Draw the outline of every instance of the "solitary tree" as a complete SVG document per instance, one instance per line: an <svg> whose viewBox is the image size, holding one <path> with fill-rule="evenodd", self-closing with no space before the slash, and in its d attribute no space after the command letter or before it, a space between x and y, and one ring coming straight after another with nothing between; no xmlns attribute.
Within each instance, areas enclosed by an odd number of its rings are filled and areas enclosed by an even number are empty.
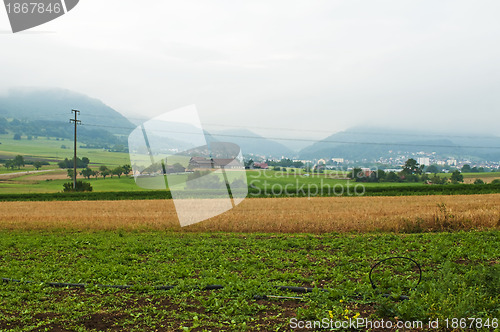
<svg viewBox="0 0 500 332"><path fill-rule="evenodd" d="M433 173L438 173L439 171L438 167L435 165L431 165L427 167L426 172Z"/></svg>
<svg viewBox="0 0 500 332"><path fill-rule="evenodd" d="M18 155L14 158L13 162L14 160L14 165L18 167L18 169L20 169L22 165L24 168L25 164L25 161L23 156L22 155Z"/></svg>
<svg viewBox="0 0 500 332"><path fill-rule="evenodd" d="M386 176L386 178L385 178L387 182L397 182L401 180L399 176L394 172L390 171Z"/></svg>
<svg viewBox="0 0 500 332"><path fill-rule="evenodd" d="M452 173L451 178L452 183L456 184L460 182L463 182L463 175L459 172L461 171L456 170Z"/></svg>
<svg viewBox="0 0 500 332"><path fill-rule="evenodd" d="M16 165L15 164L13 160L7 160L4 165L7 169L14 169Z"/></svg>
<svg viewBox="0 0 500 332"><path fill-rule="evenodd" d="M105 179L106 176L110 175L110 171L107 166L103 165L102 164L99 168L100 175Z"/></svg>
<svg viewBox="0 0 500 332"><path fill-rule="evenodd" d="M126 176L127 175L131 172L132 168L129 164L126 164L122 166L123 172Z"/></svg>
<svg viewBox="0 0 500 332"><path fill-rule="evenodd" d="M83 165L83 167L87 167L90 162L89 158L85 157L82 157L81 162Z"/></svg>
<svg viewBox="0 0 500 332"><path fill-rule="evenodd" d="M246 169L251 168L254 163L255 162L251 159L247 161L244 161L244 165Z"/></svg>
<svg viewBox="0 0 500 332"><path fill-rule="evenodd" d="M424 165L419 166L419 165L415 159L411 158L405 162L405 165L402 171L402 173L407 175L414 174L421 174L423 169Z"/></svg>
<svg viewBox="0 0 500 332"><path fill-rule="evenodd" d="M42 163L40 161L36 161L33 163L33 167L34 166L36 170L38 170L42 167Z"/></svg>
<svg viewBox="0 0 500 332"><path fill-rule="evenodd" d="M465 166L464 164L461 170L462 173L471 173L472 171L472 169L470 165L469 164L465 164Z"/></svg>
<svg viewBox="0 0 500 332"><path fill-rule="evenodd" d="M84 178L90 179L90 177L94 175L94 171L91 169L87 167L88 168L83 169L80 173L80 175L84 176Z"/></svg>
<svg viewBox="0 0 500 332"><path fill-rule="evenodd" d="M117 175L120 178L123 173L123 168L121 167L117 167L115 168L111 171L112 176L113 175Z"/></svg>

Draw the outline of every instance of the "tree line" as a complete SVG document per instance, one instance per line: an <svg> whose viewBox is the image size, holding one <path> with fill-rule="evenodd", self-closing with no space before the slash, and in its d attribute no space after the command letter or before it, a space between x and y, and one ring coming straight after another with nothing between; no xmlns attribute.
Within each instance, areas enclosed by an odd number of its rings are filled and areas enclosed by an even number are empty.
<svg viewBox="0 0 500 332"><path fill-rule="evenodd" d="M49 163L48 162L36 161L26 161L22 155L18 155L12 159L6 160L5 160L3 164L7 169L11 169L14 170L15 168L20 169L28 164L30 164L34 166L36 170L38 170L44 165L49 165Z"/></svg>
<svg viewBox="0 0 500 332"><path fill-rule="evenodd" d="M353 179L357 182L423 182L431 184L446 184L450 179L451 183L455 184L463 182L463 176L459 170L453 171L449 180L447 178L438 176L435 172L432 176L424 172L425 165L419 165L415 159L411 158L405 162L403 169L399 172L386 172L382 170L373 171L369 170L364 170L360 168L354 168L352 172L348 174L349 178Z"/></svg>
<svg viewBox="0 0 500 332"><path fill-rule="evenodd" d="M102 165L97 169L93 169L87 166L78 173L89 181L91 177L95 177L97 180L100 175L105 179L108 175L112 178L115 174L119 179L123 175L128 175L132 171L132 167L128 164L109 169L106 165ZM67 169L67 176L72 179L73 177L73 169Z"/></svg>

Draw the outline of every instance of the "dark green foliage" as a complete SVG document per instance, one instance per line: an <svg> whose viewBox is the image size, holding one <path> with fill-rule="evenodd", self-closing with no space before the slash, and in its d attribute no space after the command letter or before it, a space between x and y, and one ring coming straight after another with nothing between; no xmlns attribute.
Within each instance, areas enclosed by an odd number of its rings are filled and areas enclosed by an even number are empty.
<svg viewBox="0 0 500 332"><path fill-rule="evenodd" d="M25 166L25 161L23 156L21 155L17 155L13 160L14 165L18 167L18 169Z"/></svg>
<svg viewBox="0 0 500 332"><path fill-rule="evenodd" d="M404 168L403 166L403 168L402 172L405 176L422 174L422 171L424 167L424 165L419 165L415 159L411 158L406 161Z"/></svg>
<svg viewBox="0 0 500 332"><path fill-rule="evenodd" d="M474 182L475 185L479 185L482 184L480 185L484 184L484 181L480 179L476 179Z"/></svg>
<svg viewBox="0 0 500 332"><path fill-rule="evenodd" d="M66 158L64 160L58 163L58 166L61 168L73 168L74 166L73 158L70 159ZM88 165L90 161L89 160L86 156L81 159L77 157L77 168L86 168Z"/></svg>
<svg viewBox="0 0 500 332"><path fill-rule="evenodd" d="M90 183L85 182L81 181L77 181L76 184L76 188L73 188L73 182L68 182L63 184L63 192L91 192L93 189Z"/></svg>
<svg viewBox="0 0 500 332"><path fill-rule="evenodd" d="M9 169L14 169L16 166L13 160L7 160L8 161L5 161L4 165L7 169L11 168Z"/></svg>
<svg viewBox="0 0 500 332"><path fill-rule="evenodd" d="M440 171L437 165L432 165L428 166L425 170L426 172L433 173L439 173Z"/></svg>
<svg viewBox="0 0 500 332"><path fill-rule="evenodd" d="M119 166L119 167L114 168L111 172L111 176L116 175L120 178L123 173L124 173L123 168Z"/></svg>
<svg viewBox="0 0 500 332"><path fill-rule="evenodd" d="M248 169L254 164L254 162L251 158L250 160L245 160L244 163L245 168Z"/></svg>
<svg viewBox="0 0 500 332"><path fill-rule="evenodd" d="M87 167L87 168L84 169L79 173L83 176L88 179L90 179L90 177L95 175L95 171Z"/></svg>
<svg viewBox="0 0 500 332"><path fill-rule="evenodd" d="M127 164L126 164L122 166L123 171L125 175L128 175L132 170L132 169L131 165Z"/></svg>
<svg viewBox="0 0 500 332"><path fill-rule="evenodd" d="M221 181L220 175L214 174L210 171L195 171L187 176L186 189L223 189L227 187L223 179Z"/></svg>
<svg viewBox="0 0 500 332"><path fill-rule="evenodd" d="M400 182L402 181L400 177L394 172L388 172L385 178L386 183L387 182Z"/></svg>
<svg viewBox="0 0 500 332"><path fill-rule="evenodd" d="M463 182L463 175L459 172L461 171L455 170L452 174L450 180L451 178L452 183L456 183Z"/></svg>
<svg viewBox="0 0 500 332"><path fill-rule="evenodd" d="M39 161L35 161L33 164L33 166L34 166L36 170L38 170L42 167L43 163Z"/></svg>
<svg viewBox="0 0 500 332"><path fill-rule="evenodd" d="M441 177L436 174L433 175L433 176L429 178L429 181L434 184L444 184L448 182L448 179L444 177Z"/></svg>
<svg viewBox="0 0 500 332"><path fill-rule="evenodd" d="M472 169L470 165L466 164L462 167L461 172L464 173L468 173L472 172Z"/></svg>
<svg viewBox="0 0 500 332"><path fill-rule="evenodd" d="M276 166L287 167L300 168L304 166L303 162L299 161L294 161L290 159L286 158L284 158L279 161L265 160L269 167L270 166ZM251 160L246 163L245 162L245 166L250 165L250 162L253 163L253 160Z"/></svg>

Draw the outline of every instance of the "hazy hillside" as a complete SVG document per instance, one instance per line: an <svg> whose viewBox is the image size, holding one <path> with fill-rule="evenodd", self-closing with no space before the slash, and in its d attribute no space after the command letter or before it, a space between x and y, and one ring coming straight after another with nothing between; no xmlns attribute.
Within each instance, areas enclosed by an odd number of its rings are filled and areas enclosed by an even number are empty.
<svg viewBox="0 0 500 332"><path fill-rule="evenodd" d="M299 151L299 157L303 159L324 158L344 158L353 160L370 159L390 156L389 151L398 152L435 152L440 155L458 156L494 160L500 160L500 149L494 147L500 147L500 137L474 136L457 133L452 135L441 134L418 131L410 131L375 128L354 128L330 136ZM469 146L474 148L464 148Z"/></svg>
<svg viewBox="0 0 500 332"><path fill-rule="evenodd" d="M295 154L288 148L282 144L265 138L250 131L245 129L240 129L236 130L228 130L216 132L212 132L212 135L216 140L224 142L231 142L239 145L241 148L244 154L252 154L270 156L280 158L283 156L291 156Z"/></svg>
<svg viewBox="0 0 500 332"><path fill-rule="evenodd" d="M0 94L0 117L21 119L20 120L26 119L32 121L38 120L68 122L71 115L71 109L77 109L81 111L79 118L81 119L83 124L90 125L109 126L111 127L91 127L105 129L111 133L127 135L136 127L128 119L101 101L76 92L58 88L48 89L24 88L15 88L9 90L7 94Z"/></svg>

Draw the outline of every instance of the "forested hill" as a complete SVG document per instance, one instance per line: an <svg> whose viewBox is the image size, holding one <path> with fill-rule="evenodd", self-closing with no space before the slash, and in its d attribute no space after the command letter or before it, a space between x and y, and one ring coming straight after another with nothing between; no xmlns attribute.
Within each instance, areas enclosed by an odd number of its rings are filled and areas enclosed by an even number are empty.
<svg viewBox="0 0 500 332"><path fill-rule="evenodd" d="M5 93L0 94L0 117L7 118L14 118L18 120L27 120L31 122L40 121L52 121L68 123L72 109L77 109L81 111L79 118L83 124L88 126L95 125L101 126L106 125L106 127L100 127L113 134L127 135L136 127L129 120L118 112L97 99L75 92L68 90L56 88L47 89L27 88L14 88Z"/></svg>
<svg viewBox="0 0 500 332"><path fill-rule="evenodd" d="M418 152L422 151L430 153L434 152L441 156L469 158L478 158L488 160L500 160L500 137L481 135L471 135L458 133L452 134L417 131L374 128L353 128L330 136L301 150L299 154L301 159L327 158L342 158L354 160L386 158L391 157L400 152Z"/></svg>

